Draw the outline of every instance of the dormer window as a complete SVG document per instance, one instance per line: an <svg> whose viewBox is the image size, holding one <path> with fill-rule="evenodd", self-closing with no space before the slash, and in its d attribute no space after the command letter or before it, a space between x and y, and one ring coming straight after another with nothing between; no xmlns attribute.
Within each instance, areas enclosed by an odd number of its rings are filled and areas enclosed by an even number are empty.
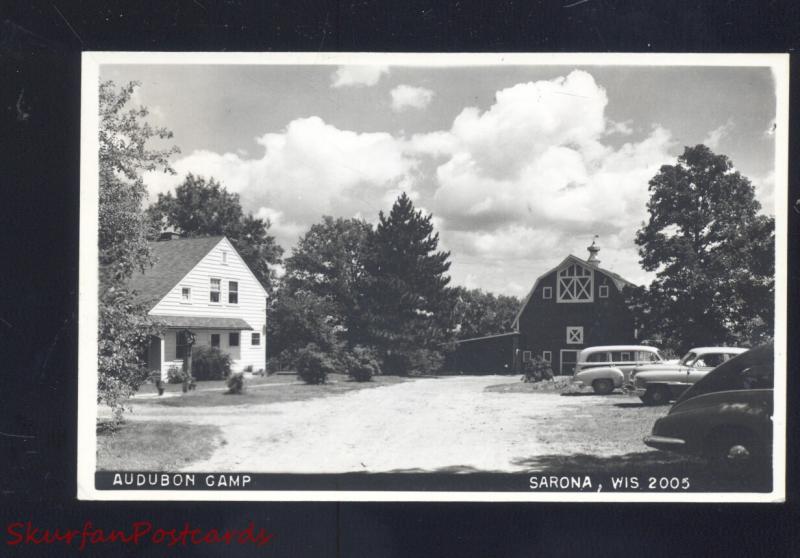
<svg viewBox="0 0 800 558"><path fill-rule="evenodd" d="M552 287L543 287L542 292L542 298L545 299L552 299Z"/></svg>
<svg viewBox="0 0 800 558"><path fill-rule="evenodd" d="M557 272L558 279L557 286L557 301L570 303L589 302L593 302L593 274L592 270L576 263L572 263Z"/></svg>

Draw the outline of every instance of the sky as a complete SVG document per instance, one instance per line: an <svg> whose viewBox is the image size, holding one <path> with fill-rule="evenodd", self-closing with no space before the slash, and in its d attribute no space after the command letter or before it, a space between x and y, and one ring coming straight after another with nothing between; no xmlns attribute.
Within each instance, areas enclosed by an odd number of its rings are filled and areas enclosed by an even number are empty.
<svg viewBox="0 0 800 558"><path fill-rule="evenodd" d="M522 297L537 278L570 254L587 258L586 248L597 234L602 265L641 285L653 278L640 267L634 233L647 218L648 182L664 164L674 164L684 147L701 143L731 158L736 168L753 182L764 213L774 214L775 86L770 68L744 67L611 66L369 66L301 65L103 65L100 79L140 83L131 101L150 108L149 122L170 129L181 152L171 159L177 176L152 172L144 176L152 200L180 184L187 173L213 178L240 195L243 209L271 222L270 232L289 255L298 238L324 215L361 218L374 222L404 190L419 208L432 215L442 248L451 251L451 284Z"/></svg>

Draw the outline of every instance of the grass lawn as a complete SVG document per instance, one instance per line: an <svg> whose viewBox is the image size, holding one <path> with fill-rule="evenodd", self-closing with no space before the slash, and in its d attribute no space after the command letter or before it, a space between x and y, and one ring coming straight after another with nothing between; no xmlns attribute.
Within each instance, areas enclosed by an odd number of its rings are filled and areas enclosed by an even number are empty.
<svg viewBox="0 0 800 558"><path fill-rule="evenodd" d="M114 431L98 432L97 439L97 470L135 471L176 471L192 462L210 457L222 440L222 432L218 427L209 425L189 425L177 423L151 421L153 422L126 422Z"/></svg>
<svg viewBox="0 0 800 558"><path fill-rule="evenodd" d="M319 385L309 385L300 381L293 375L278 375L245 379L245 392L238 395L227 394L223 391L210 391L213 389L226 387L224 382L198 382L196 390L173 397L132 399L132 404L173 407L187 407L253 405L297 401L341 394L356 390L374 388L395 384L409 380L409 378L394 376L375 376L371 382L353 382L346 374L331 374L328 378L328 383ZM181 392L181 385L170 385L168 391ZM155 393L155 389L150 389L149 393Z"/></svg>
<svg viewBox="0 0 800 558"><path fill-rule="evenodd" d="M484 391L502 393L561 393L569 388L572 382L573 376L555 376L554 381L548 381L534 382L530 383L521 381L514 383L507 383L496 385L486 387Z"/></svg>

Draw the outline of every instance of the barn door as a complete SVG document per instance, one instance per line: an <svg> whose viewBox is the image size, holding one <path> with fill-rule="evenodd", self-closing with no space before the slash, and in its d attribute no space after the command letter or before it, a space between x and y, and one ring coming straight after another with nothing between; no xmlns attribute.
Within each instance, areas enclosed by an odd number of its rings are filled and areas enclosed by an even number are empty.
<svg viewBox="0 0 800 558"><path fill-rule="evenodd" d="M575 365L577 361L578 350L560 350L560 375L573 375L575 370Z"/></svg>

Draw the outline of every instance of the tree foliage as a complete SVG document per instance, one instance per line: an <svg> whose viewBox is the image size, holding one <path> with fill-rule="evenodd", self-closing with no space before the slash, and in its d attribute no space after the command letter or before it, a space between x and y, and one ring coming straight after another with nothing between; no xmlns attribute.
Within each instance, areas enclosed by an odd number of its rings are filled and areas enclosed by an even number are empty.
<svg viewBox="0 0 800 558"><path fill-rule="evenodd" d="M477 289L468 289L457 286L454 290L456 298L454 313L454 322L457 332L458 339L465 339L485 336L510 331L521 303L515 296L497 295Z"/></svg>
<svg viewBox="0 0 800 558"><path fill-rule="evenodd" d="M359 219L336 219L325 215L321 223L314 224L301 238L285 264L286 273L283 279L284 295L291 296L304 291L328 301L330 313L329 319L331 324L337 327L344 342L351 348L366 340L364 313L364 291L366 284L366 257L368 240L371 228L367 222Z"/></svg>
<svg viewBox="0 0 800 558"><path fill-rule="evenodd" d="M153 235L169 228L188 237L226 235L265 288L271 290L276 284L275 265L281 261L282 249L268 233L270 221L257 218L250 214L245 215L238 194L231 193L216 180L196 176L190 173L180 185L175 188L175 193L159 194L157 201L148 208L147 212Z"/></svg>
<svg viewBox="0 0 800 558"><path fill-rule="evenodd" d="M388 216L380 212L377 227L369 235L365 267L367 278L365 291L367 300L366 309L371 343L384 355L384 368L388 373L407 373L415 360L438 363L444 346L452 337L454 297L448 286L450 279L446 274L450 266L449 252L438 251L438 233L434 232L431 216L415 209L409 197L404 192L395 202Z"/></svg>
<svg viewBox="0 0 800 558"><path fill-rule="evenodd" d="M143 270L151 263L147 242L148 225L142 207L147 195L141 176L142 172L160 170L171 172L168 159L178 148L153 149L149 145L154 141L172 138L172 133L165 129L152 127L145 120L149 113L145 107L130 107L130 99L137 85L134 81L120 88L108 80L99 86L99 186L98 239L99 262L98 369L98 401L110 405L117 419L121 417L125 400L146 380L148 374L143 365L142 356L149 338L155 331L146 319L146 309L139 306L126 288L126 282L135 270Z"/></svg>
<svg viewBox="0 0 800 558"><path fill-rule="evenodd" d="M650 200L648 204L649 219L637 233L636 240L644 270L656 272L656 278L646 290L640 289L628 293L646 337L662 340L667 347L682 351L694 346L728 343L755 344L771 337L774 318L774 220L759 213L760 207L750 181L735 170L727 156L715 154L703 144L686 148L675 165L664 165L649 182Z"/></svg>

